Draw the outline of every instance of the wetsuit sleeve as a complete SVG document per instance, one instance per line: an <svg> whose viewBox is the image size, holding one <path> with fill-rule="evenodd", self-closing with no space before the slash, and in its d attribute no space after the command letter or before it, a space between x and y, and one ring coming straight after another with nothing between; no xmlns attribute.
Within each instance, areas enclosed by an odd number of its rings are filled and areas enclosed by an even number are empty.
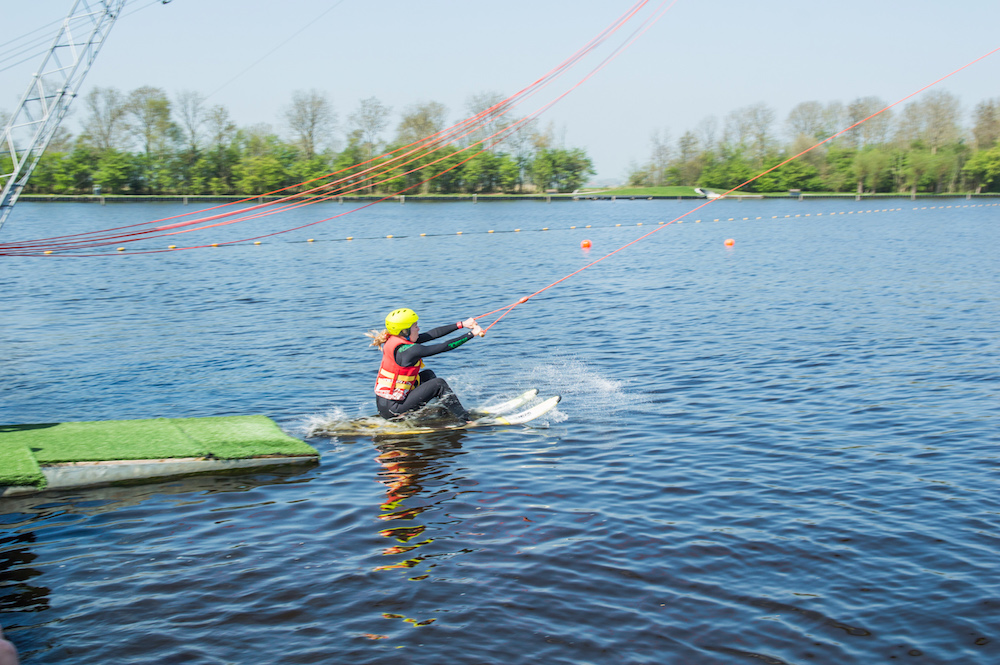
<svg viewBox="0 0 1000 665"><path fill-rule="evenodd" d="M396 362L403 366L413 366L421 359L455 349L463 344L473 337L471 331L461 336L444 343L427 345L419 343L399 346L395 353ZM449 326L429 331L428 336L443 329L448 329L443 335L458 329L456 327Z"/></svg>
<svg viewBox="0 0 1000 665"><path fill-rule="evenodd" d="M442 326L420 334L416 341L419 344L444 336L461 329L461 324L449 324L451 325Z"/></svg>

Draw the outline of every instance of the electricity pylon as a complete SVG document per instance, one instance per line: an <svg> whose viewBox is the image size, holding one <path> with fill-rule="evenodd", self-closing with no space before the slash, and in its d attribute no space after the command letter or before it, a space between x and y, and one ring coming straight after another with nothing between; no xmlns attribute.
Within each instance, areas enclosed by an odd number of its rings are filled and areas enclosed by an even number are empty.
<svg viewBox="0 0 1000 665"><path fill-rule="evenodd" d="M76 0L21 100L0 135L0 183L3 188L0 197L0 228L5 221L68 109L115 21L128 0Z"/></svg>

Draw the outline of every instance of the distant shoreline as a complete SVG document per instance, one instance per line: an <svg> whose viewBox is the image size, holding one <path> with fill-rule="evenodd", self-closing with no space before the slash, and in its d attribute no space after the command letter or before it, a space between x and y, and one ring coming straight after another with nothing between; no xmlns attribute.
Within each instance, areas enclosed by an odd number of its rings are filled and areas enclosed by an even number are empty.
<svg viewBox="0 0 1000 665"><path fill-rule="evenodd" d="M472 195L424 195L384 196L372 195L331 198L326 203L370 202L384 200L388 203L452 202L539 201L620 200L624 201L647 200L706 200L703 196L692 194L667 195L661 194L617 194L613 191L514 195L494 194ZM229 203L241 201L248 203L268 203L287 198L286 196L184 195L53 195L32 194L19 196L19 202L72 202L105 204L110 203L148 203L153 202L176 203ZM879 193L858 195L853 193L804 193L800 194L778 193L761 193L731 194L725 198L738 200L749 199L840 199L844 200L901 199L917 200L962 198L969 199L1000 197L1000 192L979 193L958 192L937 194L921 193Z"/></svg>

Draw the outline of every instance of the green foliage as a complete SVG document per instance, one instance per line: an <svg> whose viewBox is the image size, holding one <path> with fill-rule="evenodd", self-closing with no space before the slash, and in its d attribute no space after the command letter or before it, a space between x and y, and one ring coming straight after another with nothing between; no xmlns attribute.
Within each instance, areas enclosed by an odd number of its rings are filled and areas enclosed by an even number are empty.
<svg viewBox="0 0 1000 665"><path fill-rule="evenodd" d="M825 161L821 169L820 183L823 191L840 192L849 190L854 180L852 169L853 162L856 151L852 148L843 147L839 145L834 145L828 149Z"/></svg>
<svg viewBox="0 0 1000 665"><path fill-rule="evenodd" d="M962 170L965 174L973 179L976 184L977 188L983 188L989 191L1000 191L1000 143L996 143L991 149L974 153L965 164Z"/></svg>
<svg viewBox="0 0 1000 665"><path fill-rule="evenodd" d="M134 193L141 188L141 178L138 156L111 149L103 153L97 161L97 168L91 175L93 184L101 186L102 194L122 194L130 191Z"/></svg>
<svg viewBox="0 0 1000 665"><path fill-rule="evenodd" d="M368 159L366 152L358 139L354 138L349 143L346 149L338 155L334 161L334 168L337 180L344 180L339 186L345 194L365 194L369 188L351 184L356 180L360 182L364 179L372 165L365 163Z"/></svg>
<svg viewBox="0 0 1000 665"><path fill-rule="evenodd" d="M292 162L289 168L288 176L292 183L306 183L298 188L298 191L310 190L315 188L322 184L318 179L330 173L332 169L329 159L323 155L315 155L309 159L299 159Z"/></svg>
<svg viewBox="0 0 1000 665"><path fill-rule="evenodd" d="M628 187L639 188L648 188L653 186L652 165L639 166L633 162L629 168L626 179L626 183Z"/></svg>
<svg viewBox="0 0 1000 665"><path fill-rule="evenodd" d="M532 183L540 192L544 192L548 191L553 179L555 171L555 163L547 149L541 148L535 158L529 167L530 178Z"/></svg>
<svg viewBox="0 0 1000 665"><path fill-rule="evenodd" d="M770 174L777 178L776 187L766 187L763 183L759 186L761 191L775 191L797 189L807 191L816 191L824 188L819 168L806 161L800 159L791 161Z"/></svg>
<svg viewBox="0 0 1000 665"><path fill-rule="evenodd" d="M463 189L468 192L475 193L494 191L498 178L499 158L487 151L477 155L465 164L463 170Z"/></svg>
<svg viewBox="0 0 1000 665"><path fill-rule="evenodd" d="M448 147L435 153L433 163L425 169L426 176L436 175L438 176L429 182L429 192L439 194L460 193L463 178L460 163L468 157L468 152L459 153L456 148Z"/></svg>
<svg viewBox="0 0 1000 665"><path fill-rule="evenodd" d="M238 129L224 106L202 107L203 97L196 94L180 94L176 107L163 89L145 86L124 94L113 88L96 88L85 97L87 116L75 144L67 135L52 143L37 165L26 191L35 194L90 194L97 185L103 194L257 195L283 189L333 196L352 195L511 193L523 191L527 180L542 190L574 191L595 171L583 149L552 148L552 136L527 132L504 153L502 143L485 150L469 136L465 145L412 147L443 128L447 109L436 101L407 108L399 127L396 146L384 146L379 138L391 111L374 97L362 101L357 111L350 115L346 147L341 152L323 151L324 127L333 123L334 110L320 93L297 93L284 118L295 137L283 140L266 123ZM0 164L11 159L0 154Z"/></svg>
<svg viewBox="0 0 1000 665"><path fill-rule="evenodd" d="M514 193L520 184L520 168L516 162L509 158L502 161L498 168L498 181L499 189L505 193Z"/></svg>
<svg viewBox="0 0 1000 665"><path fill-rule="evenodd" d="M571 192L583 186L588 178L596 174L592 161L582 149L559 149L550 151L554 158L555 167L554 180L557 190L561 192Z"/></svg>
<svg viewBox="0 0 1000 665"><path fill-rule="evenodd" d="M592 162L582 149L575 149L569 150L563 149L539 148L529 168L532 182L540 192L554 189L559 192L571 192L580 188L590 176L596 173L593 167Z"/></svg>
<svg viewBox="0 0 1000 665"><path fill-rule="evenodd" d="M873 192L879 191L881 185L884 181L889 163L888 154L879 148L866 148L855 155L853 166L855 178L863 190Z"/></svg>
<svg viewBox="0 0 1000 665"><path fill-rule="evenodd" d="M632 164L627 174L628 185L648 187L659 182L675 185L697 185L725 191L736 187L752 178L756 180L741 187L742 192L780 192L792 189L829 192L953 192L1000 188L1000 179L994 174L992 151L1000 133L1000 105L992 100L977 107L973 147L965 142L966 133L958 124L960 116L957 97L941 91L909 104L897 120L891 112L879 114L857 129L815 146L818 141L886 106L877 98L860 98L850 104L807 102L795 107L783 127L794 139L782 147L774 140L772 112L759 104L729 113L721 140L716 140L715 119L707 117L696 132L685 132L667 152L671 157L662 162L663 146L655 135L652 141L652 157L644 164ZM795 155L795 160L770 173L761 172Z"/></svg>
<svg viewBox="0 0 1000 665"><path fill-rule="evenodd" d="M89 151L79 149L73 153L57 152L47 152L43 154L29 180L24 192L31 193L42 192L56 194L73 194L80 188L85 188L89 186L89 172L92 165L92 156Z"/></svg>
<svg viewBox="0 0 1000 665"><path fill-rule="evenodd" d="M254 194L268 192L279 189L285 185L286 171L281 161L275 155L246 156L235 166L234 175L237 192L241 194Z"/></svg>
<svg viewBox="0 0 1000 665"><path fill-rule="evenodd" d="M93 90L85 99L89 115L75 144L65 137L51 144L34 171L25 193L90 194L96 184L107 194L175 194L256 195L312 180L294 190L340 195L451 194L577 191L596 170L583 149L557 147L552 132L527 131L519 144L504 142L482 153L477 145L414 151L392 165L386 155L442 129L447 109L434 102L407 108L396 134L396 146L384 146L378 137L391 111L374 98L364 101L350 119L346 148L322 152L312 120L332 119L334 109L317 93L296 97L298 114L285 114L298 138L286 141L265 125L237 129L223 105L202 111L199 120L180 113L184 131L177 125L175 107L161 88L141 87L124 96L113 88ZM992 101L977 106L974 149L965 143L958 123L957 98L943 94L909 105L894 127L886 114L845 135L741 187L744 192L822 191L831 192L935 192L1000 189L999 104ZM648 163L629 167L628 186L701 186L724 192L743 183L845 125L841 104L808 102L798 106L788 118L799 136L788 145L779 146L771 130L774 115L765 105L754 105L731 115L721 142L713 132L685 132L672 148L656 134L653 156ZM865 97L845 108L864 117L883 103ZM0 154L0 172L9 171L9 158Z"/></svg>
<svg viewBox="0 0 1000 665"><path fill-rule="evenodd" d="M710 158L706 167L702 173L698 183L699 186L727 190L737 186L752 178L757 173L752 167L750 162L741 151L734 151L720 158L714 159ZM756 182L743 187L741 191L753 192L758 191Z"/></svg>
<svg viewBox="0 0 1000 665"><path fill-rule="evenodd" d="M888 144L869 145L860 150L838 143L829 146L825 153L796 159L742 187L741 192L777 192L792 189L833 192L856 191L870 192L915 191L936 192L963 191L977 185L989 188L999 184L988 167L990 151L971 152L968 146L957 142L933 151L920 142L916 141L904 146ZM668 182L706 187L724 191L737 186L796 153L789 149L770 155L760 167L741 150L724 146L717 152L704 152L698 157L703 168L694 182L684 182L683 172L697 172L689 168L694 161L672 163L666 170ZM629 185L647 187L650 180L647 167L633 166L629 174Z"/></svg>

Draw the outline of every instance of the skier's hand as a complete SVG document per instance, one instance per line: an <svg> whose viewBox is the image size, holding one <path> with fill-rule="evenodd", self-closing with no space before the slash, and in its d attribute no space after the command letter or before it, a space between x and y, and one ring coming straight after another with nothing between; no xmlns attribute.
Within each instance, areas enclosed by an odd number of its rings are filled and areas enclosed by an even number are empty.
<svg viewBox="0 0 1000 665"><path fill-rule="evenodd" d="M474 324L471 331L474 336L478 336L483 337L485 336L485 332L478 324Z"/></svg>
<svg viewBox="0 0 1000 665"><path fill-rule="evenodd" d="M462 322L462 327L470 330L476 326L476 319L470 317Z"/></svg>

